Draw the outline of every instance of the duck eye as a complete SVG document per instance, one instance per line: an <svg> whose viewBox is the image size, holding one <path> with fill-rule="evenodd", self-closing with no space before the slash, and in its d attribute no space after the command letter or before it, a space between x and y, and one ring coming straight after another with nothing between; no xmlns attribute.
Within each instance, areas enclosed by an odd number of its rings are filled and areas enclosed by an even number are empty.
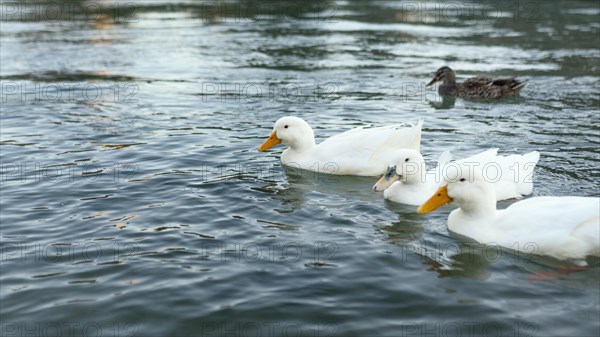
<svg viewBox="0 0 600 337"><path fill-rule="evenodd" d="M409 158L407 158L406 157L405 162L409 162Z"/></svg>
<svg viewBox="0 0 600 337"><path fill-rule="evenodd" d="M288 125L285 125L284 128L287 129L288 127Z"/></svg>
<svg viewBox="0 0 600 337"><path fill-rule="evenodd" d="M463 182L467 180L465 178L461 178L460 181Z"/></svg>

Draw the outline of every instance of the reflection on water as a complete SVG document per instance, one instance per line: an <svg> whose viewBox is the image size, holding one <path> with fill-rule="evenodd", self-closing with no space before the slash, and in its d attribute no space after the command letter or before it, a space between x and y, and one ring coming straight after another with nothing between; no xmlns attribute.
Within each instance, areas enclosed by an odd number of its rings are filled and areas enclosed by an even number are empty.
<svg viewBox="0 0 600 337"><path fill-rule="evenodd" d="M599 85L600 68L598 42L600 6L595 2L498 1L481 3L380 1L131 1L55 1L1 2L0 96L1 226L0 242L2 335L29 333L42 336L51 322L78 322L72 335L85 335L90 323L105 335L251 335L250 324L264 335L286 335L298 330L300 335L391 336L417 334L462 335L447 329L473 321L473 335L489 335L490 326L505 335L598 336L600 260L589 258L590 269L572 270L563 262L480 245L447 232L448 208L427 216L416 215L414 207L387 202L370 190L376 179L332 176L280 167L280 148L264 154L255 150L278 118L293 114L311 122L320 140L360 125L381 125L425 119L422 150L426 161L434 161L446 148L460 157L496 146L507 153L537 150L543 154L534 177L536 195L597 195L600 190ZM476 75L515 76L530 81L520 97L491 102L440 97L434 88L423 87L443 64L456 69L459 81Z"/></svg>

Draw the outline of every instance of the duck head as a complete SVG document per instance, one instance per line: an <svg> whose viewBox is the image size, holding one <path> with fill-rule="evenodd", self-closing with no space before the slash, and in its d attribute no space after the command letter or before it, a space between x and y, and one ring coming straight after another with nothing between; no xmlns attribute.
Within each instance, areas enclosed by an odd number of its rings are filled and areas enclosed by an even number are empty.
<svg viewBox="0 0 600 337"><path fill-rule="evenodd" d="M443 83L455 83L455 73L452 69L447 66L443 66L437 70L435 75L433 79L425 86L428 87L439 81L443 81Z"/></svg>
<svg viewBox="0 0 600 337"><path fill-rule="evenodd" d="M450 173L445 178L448 183L440 188L423 204L417 209L417 213L422 214L429 213L446 204L454 202L460 208L466 212L484 212L495 211L496 203L495 191L493 186L480 171L471 166L461 165L457 165L456 174Z"/></svg>
<svg viewBox="0 0 600 337"><path fill-rule="evenodd" d="M307 122L300 118L289 116L279 119L275 124L273 131L268 139L263 144L258 147L259 151L265 151L278 144L283 144L295 150L301 150L305 148L312 147L315 145L314 135L314 131Z"/></svg>
<svg viewBox="0 0 600 337"><path fill-rule="evenodd" d="M383 191L392 185L396 181L400 180L404 183L413 183L424 182L425 177L421 174L425 169L424 165L425 165L424 159L418 151L410 149L402 149L397 152L395 163L389 166L386 172L377 182L373 187L373 191L378 192Z"/></svg>

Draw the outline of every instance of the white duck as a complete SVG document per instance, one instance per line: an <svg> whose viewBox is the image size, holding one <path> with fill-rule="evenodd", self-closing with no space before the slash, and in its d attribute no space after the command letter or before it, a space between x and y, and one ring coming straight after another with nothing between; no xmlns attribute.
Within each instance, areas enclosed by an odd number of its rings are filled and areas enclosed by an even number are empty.
<svg viewBox="0 0 600 337"><path fill-rule="evenodd" d="M281 118L276 122L271 136L259 147L259 151L265 151L274 146L281 143L289 147L281 154L281 160L284 165L324 173L343 175L374 176L383 174L392 160L397 157L393 154L400 148L407 148L419 150L421 137L422 120L415 126L410 127L395 125L373 128L358 127L327 139L319 144L315 144L315 138L313 130L306 121L300 118L288 116Z"/></svg>
<svg viewBox="0 0 600 337"><path fill-rule="evenodd" d="M418 208L417 212L421 214L430 212L447 203L454 202L459 208L451 212L448 218L448 227L450 231L469 237L483 244L497 245L529 253L551 256L560 259L574 259L584 265L584 258L589 255L600 256L600 198L590 197L536 197L514 203L504 210L497 210L494 186L485 180L480 172L464 170L455 179L437 190L433 196Z"/></svg>
<svg viewBox="0 0 600 337"><path fill-rule="evenodd" d="M387 173L372 187L375 192L385 191L383 197L394 202L412 205L419 205L426 201L439 187L446 183L446 179L454 176L457 166L466 164L473 167L485 170L494 186L497 200L502 200L521 197L532 193L533 189L532 174L540 156L539 152L535 151L522 155L497 156L498 149L491 149L461 160L451 162L452 155L447 151L442 154L435 169L426 171L425 161L419 151L408 149L401 149L396 154L398 159L395 165L389 167Z"/></svg>

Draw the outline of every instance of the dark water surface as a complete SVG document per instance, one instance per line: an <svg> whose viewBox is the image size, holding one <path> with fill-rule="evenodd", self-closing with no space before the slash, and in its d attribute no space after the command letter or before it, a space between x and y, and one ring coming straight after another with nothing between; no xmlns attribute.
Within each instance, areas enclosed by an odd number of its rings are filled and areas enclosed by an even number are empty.
<svg viewBox="0 0 600 337"><path fill-rule="evenodd" d="M450 207L426 216L415 215L415 207L391 204L369 190L375 179L328 176L282 170L278 160L281 147L267 153L256 152L278 118L289 114L307 119L321 139L362 124L382 125L426 118L421 152L431 161L447 148L460 158L494 146L504 153L542 152L535 174L535 195L600 196L600 3L596 1L406 2L392 1L212 1L1 2L0 49L2 98L1 121L1 327L3 336L222 336L600 336L600 261L591 258L589 271L539 278L563 265L558 261L478 246L449 234L445 224ZM516 75L531 82L519 98L494 102L443 100L425 86L437 68L446 64L456 69L460 78L476 75Z"/></svg>

